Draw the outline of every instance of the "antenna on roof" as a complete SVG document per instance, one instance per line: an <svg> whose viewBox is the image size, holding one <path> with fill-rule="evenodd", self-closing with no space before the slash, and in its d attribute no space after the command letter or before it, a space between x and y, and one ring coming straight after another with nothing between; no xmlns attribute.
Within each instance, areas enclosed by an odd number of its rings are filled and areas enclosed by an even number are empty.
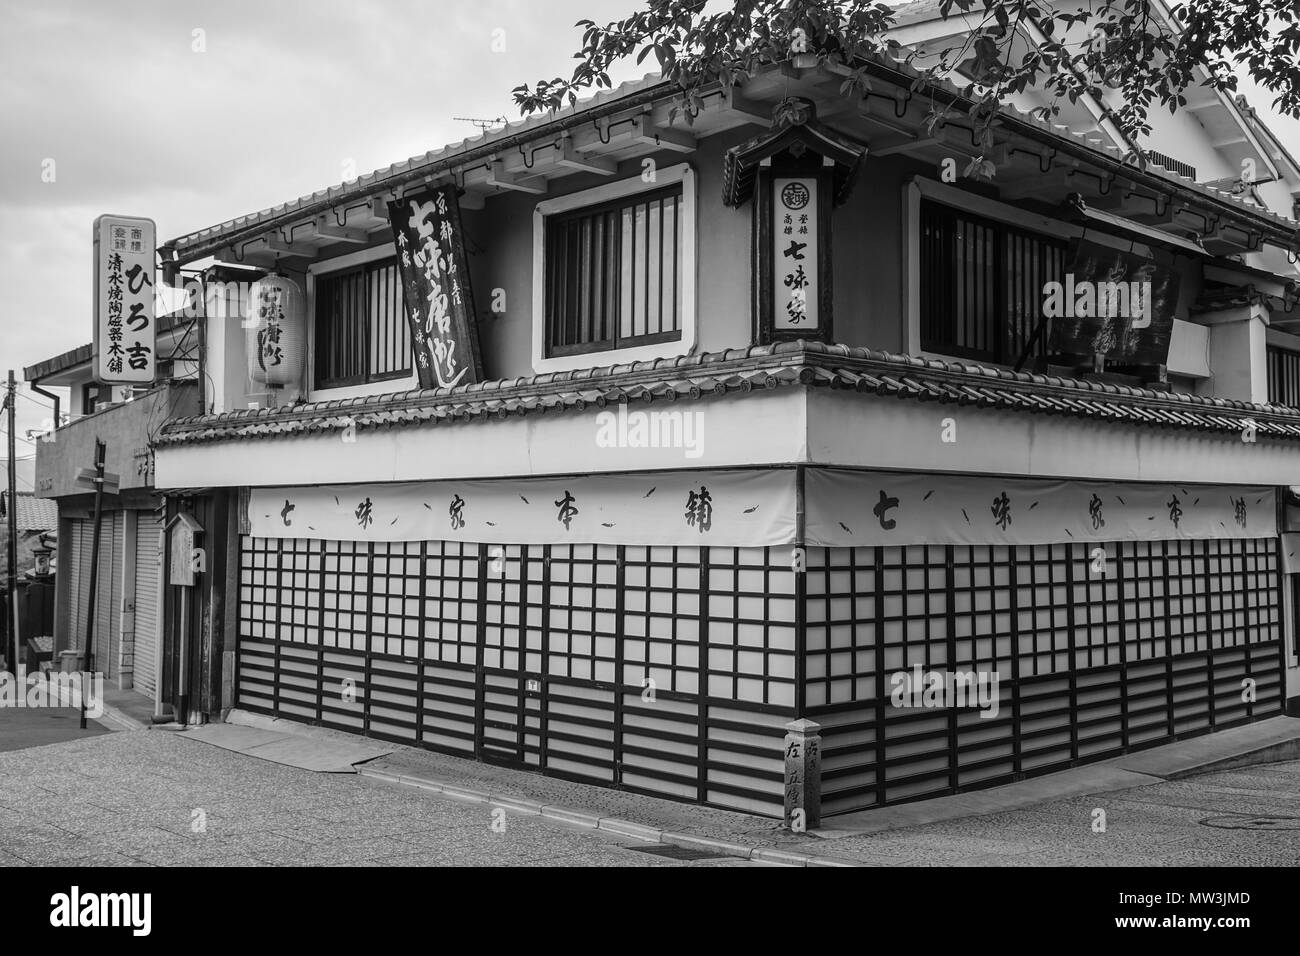
<svg viewBox="0 0 1300 956"><path fill-rule="evenodd" d="M500 116L500 117L489 119L466 117L452 117L456 121L470 122L480 129L481 132L485 132L493 128L506 124L508 121L506 116Z"/></svg>

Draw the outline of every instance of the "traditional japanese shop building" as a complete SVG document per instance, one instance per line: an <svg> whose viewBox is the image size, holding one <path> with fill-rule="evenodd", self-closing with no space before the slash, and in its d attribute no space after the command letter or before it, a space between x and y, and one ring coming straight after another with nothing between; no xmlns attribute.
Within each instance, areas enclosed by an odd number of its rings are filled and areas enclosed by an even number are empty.
<svg viewBox="0 0 1300 956"><path fill-rule="evenodd" d="M1238 157L1217 152L1202 124L1232 122L1234 105L1211 94L1152 133L1162 161L1138 165L1081 104L1068 130L1004 109L992 151L976 146L962 100L948 86L912 93L913 73L884 60L864 64L874 88L865 99L841 97L839 68L793 66L708 95L692 127L669 119L673 89L654 77L163 245L164 272L215 260L272 271L246 322L206 322L204 414L169 422L155 440L156 487L196 525L203 558L187 601L192 708L215 716L232 706L683 800L782 814L785 725L801 717L821 726L823 812L834 813L988 785L1279 714L1300 695L1286 502L1300 478L1300 337L1293 337L1298 222L1244 194L1206 184L1231 175ZM1099 322L1078 308L1041 323L1047 282L1144 281L1145 306ZM988 706L897 706L896 674L984 674ZM1256 160L1299 188L1295 172L1261 145ZM926 130L931 96L954 103L950 120ZM992 179L961 176L974 158L996 164Z"/></svg>
<svg viewBox="0 0 1300 956"><path fill-rule="evenodd" d="M149 699L159 700L159 675L163 670L163 588L161 558L164 500L155 490L152 440L169 417L189 417L201 411L197 378L197 332L193 320L180 313L161 317L156 343L163 358L156 384L136 388L97 385L91 369L95 351L90 343L27 368L24 378L38 389L58 389L44 394L60 399L54 414L60 424L37 442L36 493L57 505L58 568L55 586L55 651L84 650L88 617L93 617L95 665L115 687L135 690ZM93 490L83 477L95 460L96 440L104 442L106 471L115 479L111 494L105 495L99 542L98 572L92 596L89 571L94 553Z"/></svg>

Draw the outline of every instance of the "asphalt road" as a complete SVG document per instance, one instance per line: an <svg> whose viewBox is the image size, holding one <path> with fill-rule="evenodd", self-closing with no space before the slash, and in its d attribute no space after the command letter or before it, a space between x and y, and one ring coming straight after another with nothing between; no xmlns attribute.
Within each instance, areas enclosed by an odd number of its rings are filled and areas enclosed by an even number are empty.
<svg viewBox="0 0 1300 956"><path fill-rule="evenodd" d="M47 745L107 733L107 729L89 718L85 730L79 729L80 717L79 710L72 708L46 708L2 707L0 711L0 752L12 751L30 747Z"/></svg>

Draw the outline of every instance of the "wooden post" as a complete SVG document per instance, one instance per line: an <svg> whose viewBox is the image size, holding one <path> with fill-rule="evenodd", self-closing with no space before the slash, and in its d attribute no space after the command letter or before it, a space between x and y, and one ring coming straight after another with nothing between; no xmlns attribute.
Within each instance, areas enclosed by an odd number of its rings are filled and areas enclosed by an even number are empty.
<svg viewBox="0 0 1300 956"><path fill-rule="evenodd" d="M9 369L6 400L8 436L7 507L7 554L8 562L7 577L9 610L8 627L10 638L10 647L6 649L6 656L12 655L9 662L10 673L21 683L22 677L19 662L19 644L17 578L16 480L15 439L16 389L14 371ZM22 686L19 682L19 693Z"/></svg>

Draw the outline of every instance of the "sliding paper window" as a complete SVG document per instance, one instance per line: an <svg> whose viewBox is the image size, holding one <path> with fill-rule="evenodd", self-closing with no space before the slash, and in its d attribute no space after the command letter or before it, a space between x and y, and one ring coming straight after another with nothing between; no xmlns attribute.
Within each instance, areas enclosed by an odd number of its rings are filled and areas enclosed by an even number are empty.
<svg viewBox="0 0 1300 956"><path fill-rule="evenodd" d="M546 293L548 323L547 356L555 357L673 341L681 339L681 184L669 188L641 193L609 203L547 218Z"/></svg>
<svg viewBox="0 0 1300 956"><path fill-rule="evenodd" d="M972 215L926 200L920 208L920 316L921 346L925 351L1009 365L1016 363L1032 339L1041 318L1045 283L1064 280L1067 256L1067 242ZM1045 355L1050 328L1044 328L1029 353L1030 358Z"/></svg>
<svg viewBox="0 0 1300 956"><path fill-rule="evenodd" d="M315 387L319 389L358 385L407 377L411 371L411 348L408 325L404 313L402 284L394 259L385 259L354 268L317 276L315 283Z"/></svg>

